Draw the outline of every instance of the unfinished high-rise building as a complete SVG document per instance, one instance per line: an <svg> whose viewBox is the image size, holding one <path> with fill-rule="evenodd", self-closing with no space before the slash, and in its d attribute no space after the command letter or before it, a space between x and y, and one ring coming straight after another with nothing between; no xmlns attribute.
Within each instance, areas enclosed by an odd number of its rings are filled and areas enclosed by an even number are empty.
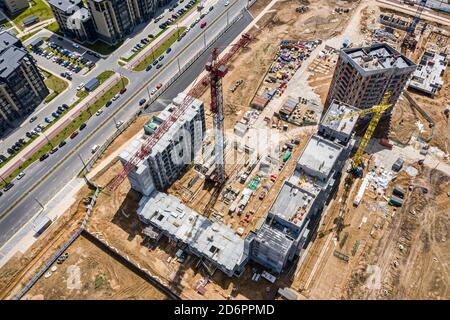
<svg viewBox="0 0 450 320"><path fill-rule="evenodd" d="M360 109L365 109L381 103L383 97L388 90L391 94L390 101L394 106L405 87L411 75L416 69L415 63L399 53L393 48L387 44L382 43L360 48L350 48L341 50L326 101L325 106L327 109L331 103L335 99L351 105Z"/></svg>
<svg viewBox="0 0 450 320"><path fill-rule="evenodd" d="M160 190L165 190L180 176L184 168L193 161L196 153L201 149L203 140L206 130L204 107L202 101L194 98L183 114L160 138L149 154L136 168L128 174L128 178L133 189L145 195L150 195L155 189ZM167 120L175 109L179 107L185 98L185 94L180 94L158 115L153 117L145 126L145 131L147 135L153 134L163 122ZM133 141L120 155L120 160L124 164L130 160L133 155L137 152L143 143L145 137Z"/></svg>
<svg viewBox="0 0 450 320"><path fill-rule="evenodd" d="M305 147L297 162L294 174L285 181L267 215L256 232L248 236L251 240L251 259L255 261L274 272L279 273L285 269L286 265L300 255L312 228L312 221L317 220L330 199L340 178L342 169L354 145L353 130L358 116L352 118L336 120L330 123L321 123L319 127L319 133L312 136ZM358 110L353 107L333 100L325 118Z"/></svg>

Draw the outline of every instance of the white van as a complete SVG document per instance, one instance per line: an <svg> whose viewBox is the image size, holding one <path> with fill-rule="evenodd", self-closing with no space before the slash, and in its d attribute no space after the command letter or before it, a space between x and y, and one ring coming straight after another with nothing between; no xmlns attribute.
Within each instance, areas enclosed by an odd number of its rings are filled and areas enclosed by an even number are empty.
<svg viewBox="0 0 450 320"><path fill-rule="evenodd" d="M100 145L94 145L91 150L91 153L94 153L98 150L99 146Z"/></svg>

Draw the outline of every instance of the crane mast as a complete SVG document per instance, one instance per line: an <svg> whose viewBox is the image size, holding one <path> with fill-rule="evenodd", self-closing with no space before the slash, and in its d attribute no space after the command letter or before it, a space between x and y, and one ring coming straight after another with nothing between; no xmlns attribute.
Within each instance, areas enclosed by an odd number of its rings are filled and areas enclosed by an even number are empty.
<svg viewBox="0 0 450 320"><path fill-rule="evenodd" d="M222 79L226 74L229 69L218 61L218 57L219 53L217 48L214 48L212 52L212 60L206 64L206 71L208 71L210 76L211 92L211 111L213 114L213 127L215 138L215 163L216 167L215 174L213 179L218 186L222 185L225 180L224 153L224 115L223 106L222 83Z"/></svg>

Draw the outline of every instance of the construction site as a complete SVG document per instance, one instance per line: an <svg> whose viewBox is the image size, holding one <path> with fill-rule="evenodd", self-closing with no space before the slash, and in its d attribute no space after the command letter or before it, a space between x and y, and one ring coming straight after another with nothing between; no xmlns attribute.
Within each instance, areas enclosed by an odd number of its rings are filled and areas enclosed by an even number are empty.
<svg viewBox="0 0 450 320"><path fill-rule="evenodd" d="M157 113L141 115L112 143L85 178L88 184L79 190L71 207L43 233L28 251L18 253L0 269L0 290L3 299L284 299L450 299L449 253L450 162L449 155L450 80L447 68L450 43L450 18L446 26L423 16L424 2L420 1L406 13L379 1L311 0L258 0L248 9L254 20L228 48L211 49L209 62L194 83ZM50 260L60 250L58 260Z"/></svg>

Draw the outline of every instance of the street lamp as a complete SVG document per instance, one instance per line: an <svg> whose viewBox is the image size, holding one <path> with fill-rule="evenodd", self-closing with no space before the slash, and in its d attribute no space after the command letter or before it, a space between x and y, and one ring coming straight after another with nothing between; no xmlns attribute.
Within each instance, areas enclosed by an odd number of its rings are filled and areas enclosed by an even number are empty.
<svg viewBox="0 0 450 320"><path fill-rule="evenodd" d="M44 210L45 209L41 202L36 198L33 199L39 204L39 206Z"/></svg>
<svg viewBox="0 0 450 320"><path fill-rule="evenodd" d="M43 131L42 133L43 135L47 141L50 145L53 150L53 145L49 139Z"/></svg>

